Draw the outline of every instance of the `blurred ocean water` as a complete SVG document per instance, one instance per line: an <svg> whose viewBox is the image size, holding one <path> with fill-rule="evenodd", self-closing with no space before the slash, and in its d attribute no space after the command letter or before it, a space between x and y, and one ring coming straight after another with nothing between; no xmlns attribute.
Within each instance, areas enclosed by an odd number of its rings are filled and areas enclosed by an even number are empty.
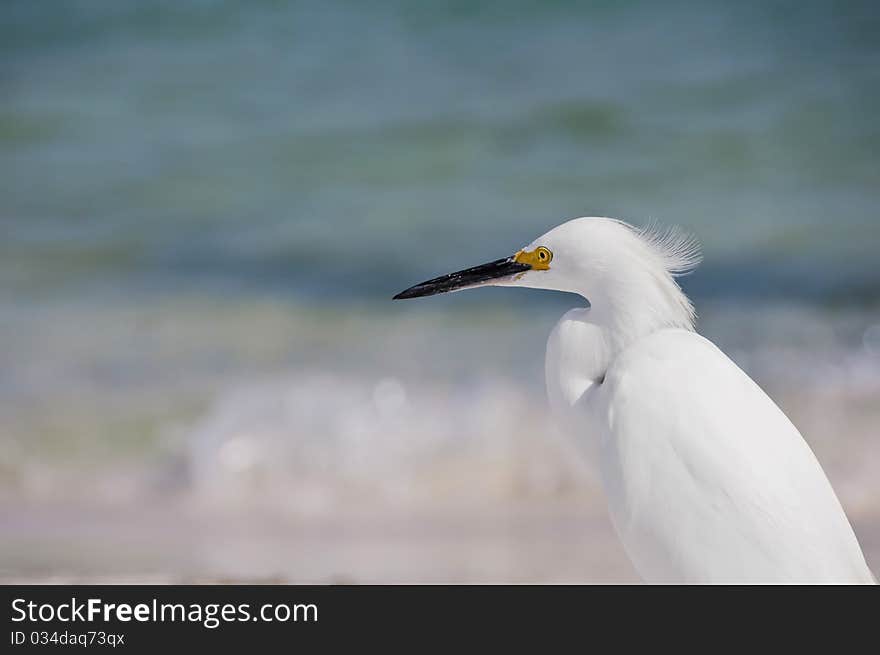
<svg viewBox="0 0 880 655"><path fill-rule="evenodd" d="M859 293L877 299L876 255L880 92L874 4L728 3L505 3L481 10L466 3L444 10L405 3L156 3L72 2L59 9L16 1L3 6L1 76L4 101L0 124L4 240L3 281L19 294L95 292L196 289L227 294L244 288L321 302L384 298L404 281L512 249L565 217L588 214L677 223L696 231L705 246L712 283L699 286L706 294L788 292L796 279L805 293ZM738 277L757 266L763 276Z"/></svg>
<svg viewBox="0 0 880 655"><path fill-rule="evenodd" d="M543 341L559 314L581 299L522 290L487 290L411 303L391 303L392 294L427 277L506 255L566 217L601 215L684 226L703 242L706 262L682 283L697 303L701 328L779 400L817 451L846 504L880 554L880 402L880 156L880 12L873 3L594 3L108 2L6 2L0 10L0 495L8 508L25 501L144 505L184 497L199 507L269 508L301 517L331 516L353 505L419 507L587 495L602 510L594 485L546 435L552 431L543 396ZM51 559L28 561L32 542L25 537L7 550L0 574L44 573Z"/></svg>

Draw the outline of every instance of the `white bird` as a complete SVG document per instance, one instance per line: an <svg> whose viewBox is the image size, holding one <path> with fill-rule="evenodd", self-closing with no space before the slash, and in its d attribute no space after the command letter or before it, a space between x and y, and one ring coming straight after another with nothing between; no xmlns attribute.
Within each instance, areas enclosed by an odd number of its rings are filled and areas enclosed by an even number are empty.
<svg viewBox="0 0 880 655"><path fill-rule="evenodd" d="M632 564L646 582L667 583L875 583L847 517L822 468L798 430L762 389L715 345L694 331L695 309L674 278L693 269L701 261L697 242L675 230L663 233L635 228L614 218L575 218L553 229L512 256L418 284L397 295L395 299L411 298L488 285L529 287L575 293L589 300L589 307L569 310L557 323L547 342L545 375L550 404L576 439L597 442L601 474L612 521Z"/></svg>

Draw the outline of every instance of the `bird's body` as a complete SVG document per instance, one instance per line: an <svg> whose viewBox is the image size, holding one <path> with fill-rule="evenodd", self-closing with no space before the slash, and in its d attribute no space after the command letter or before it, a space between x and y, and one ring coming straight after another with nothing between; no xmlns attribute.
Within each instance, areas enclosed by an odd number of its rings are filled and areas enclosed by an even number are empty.
<svg viewBox="0 0 880 655"><path fill-rule="evenodd" d="M575 413L579 421L567 416L566 425L587 427L576 439L598 439L600 467L612 521L634 566L647 582L753 583L871 583L871 576L844 512L813 453L791 422L754 382L710 342L692 331L663 328L627 346L610 361L601 383L590 385L579 397L562 390L583 385L580 375L551 365L559 378L547 384L556 410ZM569 326L555 329L547 350L550 356L584 345L563 343L574 331ZM569 313L563 321L577 320Z"/></svg>
<svg viewBox="0 0 880 655"><path fill-rule="evenodd" d="M693 330L694 310L672 277L694 267L699 259L693 242L674 233L660 235L638 230L609 218L575 218L547 233L511 258L426 282L400 294L400 298L487 284L554 289L576 293L590 300L590 307L571 310L562 317L548 339L545 370L549 400L573 439L596 446L611 518L634 566L646 581L678 583L871 583L873 578L847 518L823 470L797 429L761 388L715 346Z"/></svg>

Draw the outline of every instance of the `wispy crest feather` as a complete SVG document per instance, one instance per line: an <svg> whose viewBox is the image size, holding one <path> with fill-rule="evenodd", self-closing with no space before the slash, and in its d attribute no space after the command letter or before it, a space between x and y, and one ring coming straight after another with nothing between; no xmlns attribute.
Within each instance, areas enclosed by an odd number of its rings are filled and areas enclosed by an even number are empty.
<svg viewBox="0 0 880 655"><path fill-rule="evenodd" d="M637 242L654 256L657 268L653 269L653 280L659 293L652 302L646 302L642 298L640 311L644 315L652 315L654 324L693 330L696 319L696 314L693 304L683 292L674 278L688 274L701 262L702 258L699 243L694 236L676 226L664 227L652 221L643 227L637 227L616 219L609 219L626 228L637 238Z"/></svg>
<svg viewBox="0 0 880 655"><path fill-rule="evenodd" d="M661 226L653 221L642 227L636 227L625 224L637 233L640 238L648 245L663 262L665 269L673 276L682 276L690 273L702 262L702 255L699 242L692 234L676 226Z"/></svg>

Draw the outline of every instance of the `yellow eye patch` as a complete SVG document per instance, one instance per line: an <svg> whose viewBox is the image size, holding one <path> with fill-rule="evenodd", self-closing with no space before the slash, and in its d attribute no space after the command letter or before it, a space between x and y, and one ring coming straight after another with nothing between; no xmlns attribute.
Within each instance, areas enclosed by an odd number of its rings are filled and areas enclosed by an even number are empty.
<svg viewBox="0 0 880 655"><path fill-rule="evenodd" d="M547 248L543 246L540 246L532 251L521 250L514 255L514 262L530 265L533 270L548 270L554 254Z"/></svg>

